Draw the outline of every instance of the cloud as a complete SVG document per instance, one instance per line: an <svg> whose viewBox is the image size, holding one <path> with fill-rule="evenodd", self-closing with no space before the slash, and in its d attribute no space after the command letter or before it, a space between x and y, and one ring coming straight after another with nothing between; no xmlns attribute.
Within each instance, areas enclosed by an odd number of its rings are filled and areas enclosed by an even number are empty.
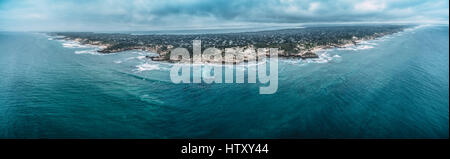
<svg viewBox="0 0 450 159"><path fill-rule="evenodd" d="M162 28L191 27L231 26L254 25L270 23L279 23L332 22L370 22L377 21L381 22L390 21L448 21L449 0L418 0L414 1L406 0L328 0L224 0L135 0L131 1L115 0L23 0L19 1L13 0L0 0L0 30L131 30L146 30Z"/></svg>
<svg viewBox="0 0 450 159"><path fill-rule="evenodd" d="M366 0L360 3L356 3L354 6L354 9L358 12L372 12L383 11L386 7L386 3L382 1L372 0Z"/></svg>

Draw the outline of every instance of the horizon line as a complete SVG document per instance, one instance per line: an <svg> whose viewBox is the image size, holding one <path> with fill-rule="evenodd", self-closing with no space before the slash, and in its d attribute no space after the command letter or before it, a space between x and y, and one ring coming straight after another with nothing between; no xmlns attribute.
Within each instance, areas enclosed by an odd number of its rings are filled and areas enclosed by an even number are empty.
<svg viewBox="0 0 450 159"><path fill-rule="evenodd" d="M131 32L138 31L136 32L157 31L174 31L197 30L207 30L226 29L230 30L237 29L255 29L259 28L282 27L286 27L278 29L286 29L298 27L304 27L310 25L353 25L376 24L383 24L406 25L449 25L449 21L376 21L370 22L354 21L352 22L314 22L292 23L245 23L229 25L209 26L202 27L196 26L190 26L180 27L176 26L158 27L148 27L149 29L95 29L47 29L34 29L36 30L28 29L21 30L7 29L0 29L0 32ZM141 27L147 27L145 26L138 26ZM277 28L273 30L278 30Z"/></svg>

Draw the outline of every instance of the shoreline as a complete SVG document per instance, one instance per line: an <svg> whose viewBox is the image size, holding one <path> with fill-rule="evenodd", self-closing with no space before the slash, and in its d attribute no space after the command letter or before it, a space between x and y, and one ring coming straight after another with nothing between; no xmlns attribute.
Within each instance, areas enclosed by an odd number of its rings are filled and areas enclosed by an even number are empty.
<svg viewBox="0 0 450 159"><path fill-rule="evenodd" d="M50 39L52 40L61 40L69 42L74 42L81 46L85 46L94 48L98 48L98 50L92 50L100 54L113 54L122 52L127 51L135 50L140 51L146 51L154 53L159 56L155 56L147 55L144 57L153 61L161 62L174 63L181 63L204 64L234 64L232 65L251 62L255 61L259 64L258 60L244 60L237 62L231 63L223 61L221 62L214 62L210 61L206 62L202 62L191 60L188 62L177 61L164 59L161 57L161 53L153 52L154 49L150 48L142 47L136 47L120 49L112 51L103 51L112 45L102 44L101 42L91 43L84 43L82 42L88 39L73 39L65 37L59 37ZM282 52L282 53L279 52L278 55L279 58L291 58L304 59L302 60L309 59L316 59L320 58L318 54L319 52L338 48L347 48L359 45L360 43L372 40L383 37L388 35L384 35L382 36L373 38L365 39L364 40L360 39L354 41L350 41L345 44L338 45L316 46L309 50L301 51L299 53L292 55L283 55L283 50L278 50ZM243 48L252 49L258 49L252 46L250 47L239 47ZM264 57L271 58L267 53ZM257 58L256 56L252 58Z"/></svg>
<svg viewBox="0 0 450 159"><path fill-rule="evenodd" d="M48 34L47 35L52 37L51 40L62 40L76 43L80 45L85 45L91 47L95 47L99 49L94 51L100 54L118 53L131 50L146 51L154 53L159 56L152 56L148 55L144 57L153 61L158 61L172 63L190 63L199 64L203 63L224 64L232 64L245 63L254 61L258 61L261 55L251 54L246 51L249 50L253 50L254 52L258 49L255 45L251 44L246 46L241 46L229 47L235 49L243 49L238 53L244 54L242 58L238 60L234 61L226 61L223 57L224 55L222 54L222 58L217 60L210 60L200 61L194 58L188 61L170 60L168 56L170 52L175 46L168 44L164 46L162 45L147 46L141 45L133 45L129 46L112 48L113 44L108 44L99 40L91 40L87 38L75 38L66 36L56 35L53 36ZM350 39L341 39L340 44L336 43L330 43L325 45L309 46L305 46L305 44L297 43L295 49L300 50L295 53L288 53L280 48L278 48L278 57L283 58L297 58L305 60L306 59L316 59L320 58L318 52L331 49L342 48L347 48L359 45L361 43L373 40L404 31L410 27L408 27L395 32L387 33L373 33L375 34L357 38L359 37L354 36ZM270 58L267 49L265 58ZM223 53L225 49L219 49Z"/></svg>

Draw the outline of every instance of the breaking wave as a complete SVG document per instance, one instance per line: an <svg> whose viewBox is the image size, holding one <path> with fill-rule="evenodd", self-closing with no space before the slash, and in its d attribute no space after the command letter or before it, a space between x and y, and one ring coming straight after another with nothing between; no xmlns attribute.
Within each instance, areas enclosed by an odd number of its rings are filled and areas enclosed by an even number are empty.
<svg viewBox="0 0 450 159"><path fill-rule="evenodd" d="M81 50L75 51L75 54L85 54L100 55L105 55L97 52L99 50L95 49L93 50Z"/></svg>
<svg viewBox="0 0 450 159"><path fill-rule="evenodd" d="M365 50L374 48L374 46L372 45L360 45L359 44L352 46L343 48L339 48L336 50L353 50L351 51Z"/></svg>
<svg viewBox="0 0 450 159"><path fill-rule="evenodd" d="M136 66L136 68L138 72L147 71L154 70L158 70L160 69L159 65L155 64L143 63L145 64L140 64Z"/></svg>
<svg viewBox="0 0 450 159"><path fill-rule="evenodd" d="M94 48L94 46L90 45L85 45L80 43L76 41L72 41L62 40L61 39L63 47L68 48Z"/></svg>

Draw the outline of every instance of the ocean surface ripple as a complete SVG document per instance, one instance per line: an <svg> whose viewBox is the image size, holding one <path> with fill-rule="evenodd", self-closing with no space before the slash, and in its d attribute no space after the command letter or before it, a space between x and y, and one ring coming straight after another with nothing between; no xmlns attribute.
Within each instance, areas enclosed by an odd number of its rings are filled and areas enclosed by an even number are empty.
<svg viewBox="0 0 450 159"><path fill-rule="evenodd" d="M259 95L259 84L174 84L169 80L170 64L148 60L144 57L155 53L136 51L104 55L96 53L96 47L82 45L65 41L58 41L40 34L24 33L0 32L0 134L0 138L449 138L449 26L423 26L346 48L324 50L319 53L320 58L307 60L291 59L279 60L279 87L276 94L268 95ZM235 69L249 69L252 67L238 66Z"/></svg>

